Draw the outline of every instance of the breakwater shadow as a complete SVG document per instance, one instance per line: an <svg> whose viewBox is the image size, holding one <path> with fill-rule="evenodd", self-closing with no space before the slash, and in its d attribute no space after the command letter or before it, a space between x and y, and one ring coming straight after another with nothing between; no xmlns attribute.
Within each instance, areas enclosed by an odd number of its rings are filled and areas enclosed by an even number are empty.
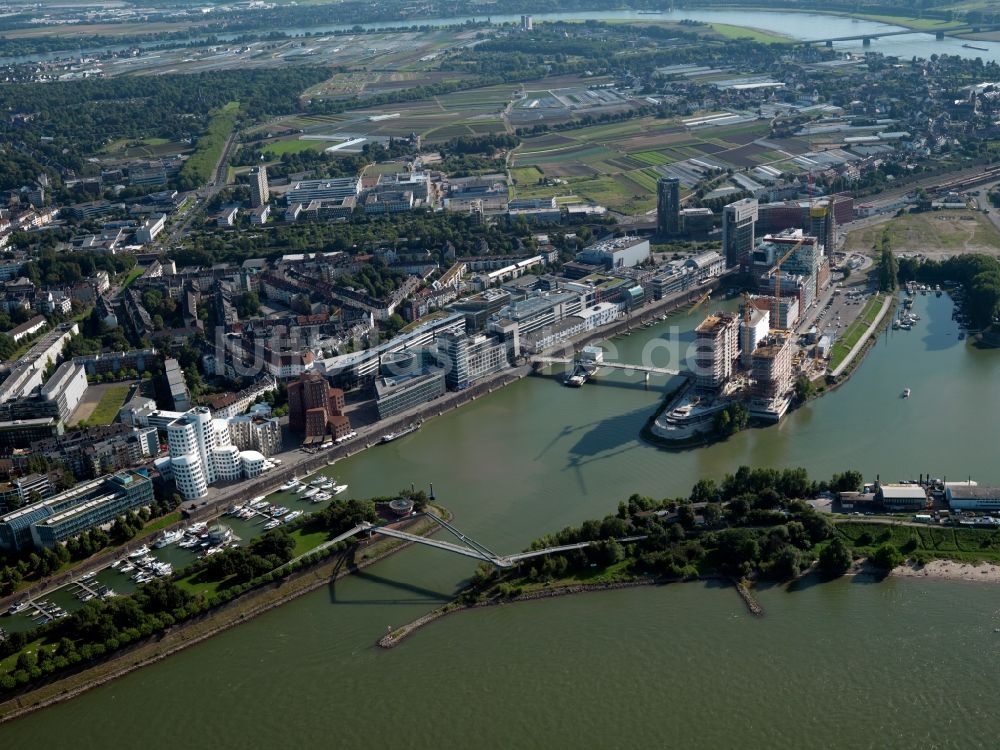
<svg viewBox="0 0 1000 750"><path fill-rule="evenodd" d="M353 572L353 577L367 582L385 586L414 595L407 597L356 599L342 599L337 596L337 581L332 581L329 587L330 603L341 605L374 605L428 603L446 603L454 599L455 595L459 589L452 593L446 593L368 573L363 570Z"/></svg>

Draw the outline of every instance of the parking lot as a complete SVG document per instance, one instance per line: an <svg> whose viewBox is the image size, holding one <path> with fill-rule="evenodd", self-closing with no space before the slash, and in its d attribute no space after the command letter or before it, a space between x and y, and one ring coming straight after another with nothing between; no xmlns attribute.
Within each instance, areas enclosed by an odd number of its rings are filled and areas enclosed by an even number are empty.
<svg viewBox="0 0 1000 750"><path fill-rule="evenodd" d="M863 287L850 287L835 290L833 295L816 318L815 325L820 335L830 335L831 341L835 341L860 314L872 294Z"/></svg>

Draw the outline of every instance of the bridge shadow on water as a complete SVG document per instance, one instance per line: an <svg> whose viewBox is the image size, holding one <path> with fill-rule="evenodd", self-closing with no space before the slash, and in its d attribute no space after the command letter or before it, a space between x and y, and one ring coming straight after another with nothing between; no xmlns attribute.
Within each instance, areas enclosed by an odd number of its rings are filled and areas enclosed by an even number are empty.
<svg viewBox="0 0 1000 750"><path fill-rule="evenodd" d="M585 485L582 470L592 465L615 459L634 451L644 449L644 445L639 438L640 431L655 407L645 407L595 422L569 432L583 432L567 451L568 459L564 469L575 473L579 489L585 493Z"/></svg>
<svg viewBox="0 0 1000 750"><path fill-rule="evenodd" d="M432 604L443 604L452 600L455 596L465 585L467 581L460 582L453 593L447 593L433 590L421 586L387 578L370 573L364 570L355 570L351 577L362 581L392 588L410 596L402 596L387 598L344 599L338 596L337 585L340 581L335 580L331 581L328 587L328 591L331 604L344 605L367 605Z"/></svg>

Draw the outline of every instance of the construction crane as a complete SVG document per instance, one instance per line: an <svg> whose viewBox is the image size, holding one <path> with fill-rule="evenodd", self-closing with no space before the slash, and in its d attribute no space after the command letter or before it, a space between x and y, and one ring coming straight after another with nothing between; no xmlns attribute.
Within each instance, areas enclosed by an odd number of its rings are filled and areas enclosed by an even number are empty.
<svg viewBox="0 0 1000 750"><path fill-rule="evenodd" d="M689 311L689 314L692 313L705 302L711 297L711 290L709 290L700 297L692 306Z"/></svg>
<svg viewBox="0 0 1000 750"><path fill-rule="evenodd" d="M772 322L771 328L779 330L778 321L780 318L780 300L781 278L780 270L782 264L802 246L805 238L800 238L775 264L770 271L768 271L767 276L774 276L775 283L774 288L774 295L775 299L774 308L774 319Z"/></svg>

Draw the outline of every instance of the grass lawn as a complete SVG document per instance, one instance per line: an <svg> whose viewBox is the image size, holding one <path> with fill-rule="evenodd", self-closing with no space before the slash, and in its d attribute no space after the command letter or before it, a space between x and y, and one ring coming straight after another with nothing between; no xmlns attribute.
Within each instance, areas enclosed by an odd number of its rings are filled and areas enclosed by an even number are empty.
<svg viewBox="0 0 1000 750"><path fill-rule="evenodd" d="M142 538L171 525L181 520L182 514L178 511L174 511L154 520L150 521L137 536L137 538Z"/></svg>
<svg viewBox="0 0 1000 750"><path fill-rule="evenodd" d="M844 334L833 346L830 359L830 368L835 369L850 352L876 317L883 302L883 295L877 294L869 300L856 320L849 325Z"/></svg>
<svg viewBox="0 0 1000 750"><path fill-rule="evenodd" d="M131 270L125 279L122 284L122 291L128 288L144 271L143 267L137 266Z"/></svg>
<svg viewBox="0 0 1000 750"><path fill-rule="evenodd" d="M728 39L732 39L749 38L756 42L763 43L776 43L785 44L791 41L788 37L782 36L765 31L751 28L727 24L717 23L711 23L710 26L716 33Z"/></svg>
<svg viewBox="0 0 1000 750"><path fill-rule="evenodd" d="M117 383L107 389L87 421L90 424L109 424L114 421L131 387L131 383Z"/></svg>
<svg viewBox="0 0 1000 750"><path fill-rule="evenodd" d="M293 558L304 554L330 539L330 534L328 530L322 529L315 529L311 523L292 532L288 535L295 541L295 547L293 551Z"/></svg>

